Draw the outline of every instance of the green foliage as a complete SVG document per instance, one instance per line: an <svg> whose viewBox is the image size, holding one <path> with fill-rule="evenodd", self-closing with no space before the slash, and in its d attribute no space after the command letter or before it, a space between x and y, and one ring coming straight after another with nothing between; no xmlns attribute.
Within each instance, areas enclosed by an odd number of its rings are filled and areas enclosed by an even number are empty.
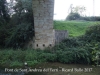
<svg viewBox="0 0 100 75"><path fill-rule="evenodd" d="M84 42L86 41L82 38L84 37L78 37L76 38L68 38L61 43L57 45L53 48L49 50L50 49L46 50L48 49L44 50L29 50L31 49L27 50L4 50L0 51L0 63L1 65L5 65L5 64L10 66L11 67L22 66L22 63L27 62L29 66L34 66L36 64L43 62L54 62L69 63L75 63L79 64L77 63L86 64L93 64L97 63L96 58L98 52L100 52L100 42L97 43L96 41L88 42ZM8 62L9 60L9 64Z"/></svg>
<svg viewBox="0 0 100 75"><path fill-rule="evenodd" d="M15 10L15 14L12 15L11 23L12 22L14 23L13 24L17 25L23 23L29 23L33 24L33 12L32 8L29 7L32 7L32 0L27 0L29 1L23 0L17 0L17 4L14 6L13 7L14 12ZM14 21L15 22L13 22L13 21Z"/></svg>
<svg viewBox="0 0 100 75"><path fill-rule="evenodd" d="M22 63L25 58L23 57L25 57L25 53L22 52L24 51L18 51L8 50L10 51L6 50L2 50L4 51L0 51L2 54L0 54L0 58L1 56L0 60L1 58L2 62L9 61L17 61L15 60L19 61L22 61ZM6 51L6 52L5 53L5 51ZM23 55L22 56L22 54L23 54ZM3 58L2 59L2 57L3 57ZM20 59L20 57L21 57L21 58Z"/></svg>
<svg viewBox="0 0 100 75"><path fill-rule="evenodd" d="M33 66L40 63L38 62L40 61L34 60L32 61L26 61L28 64L28 66Z"/></svg>
<svg viewBox="0 0 100 75"><path fill-rule="evenodd" d="M52 62L56 61L57 57L56 54L50 53L45 53L45 52L39 55L40 60L41 59L48 62Z"/></svg>
<svg viewBox="0 0 100 75"><path fill-rule="evenodd" d="M50 53L44 52L46 51L36 50L23 50L25 51L21 50L17 50L8 49L4 50L0 50L0 66L4 66L15 67L22 67L25 61L26 62L27 62L29 66L33 66L38 63L43 62L52 62L56 61L57 57L56 59L56 54L53 54L49 52Z"/></svg>
<svg viewBox="0 0 100 75"><path fill-rule="evenodd" d="M11 61L10 67L16 68L17 67L22 67L23 65L24 64L18 61L13 61L12 63Z"/></svg>
<svg viewBox="0 0 100 75"><path fill-rule="evenodd" d="M69 36L72 37L80 36L85 34L86 30L88 27L89 26L96 25L94 24L99 23L100 25L100 22L95 21L97 22L87 21L54 21L54 29L59 30L68 30Z"/></svg>
<svg viewBox="0 0 100 75"><path fill-rule="evenodd" d="M8 31L7 27L8 29L7 25L3 24L5 25L1 25L0 28L0 48L3 48L5 45L5 40L7 36L8 38Z"/></svg>
<svg viewBox="0 0 100 75"><path fill-rule="evenodd" d="M25 43L31 39L32 39L33 35L34 37L34 31L33 33L34 30L32 25L28 23L23 23L21 24L17 26L16 25L16 29L15 27L12 34L8 39L7 37L6 43L6 47L20 48L22 48L25 44Z"/></svg>
<svg viewBox="0 0 100 75"><path fill-rule="evenodd" d="M81 20L90 21L100 21L100 16L95 17L97 16L94 17L94 16L89 17L87 16L85 17L81 17L80 21Z"/></svg>
<svg viewBox="0 0 100 75"><path fill-rule="evenodd" d="M75 13L71 13L67 16L66 20L79 20L81 16L79 15L81 14Z"/></svg>
<svg viewBox="0 0 100 75"><path fill-rule="evenodd" d="M22 48L28 40L29 41L34 35L34 24L32 8L29 7L32 7L32 0L27 0L29 1L25 0L16 0L16 2L15 4L13 0L12 1L8 3L8 5L6 4L6 0L0 0L1 1L0 4L0 49L2 46L2 48L6 47L6 48L10 47L11 48ZM9 19L9 15L7 14L10 14L11 18L12 19ZM8 11L7 8L7 7L9 8L9 12L6 11ZM8 20L10 20L9 22L8 24Z"/></svg>
<svg viewBox="0 0 100 75"><path fill-rule="evenodd" d="M58 45L57 45L53 48L49 50L50 49L43 50L45 51L37 50L24 50L26 51L18 50L6 50L0 51L0 64L3 65L10 65L11 67L16 66L21 66L22 64L22 63L26 62L30 65L28 66L32 66L38 63L45 62L54 62L71 63L77 63L88 64L95 63L96 61L95 56L96 58L96 55L100 50L99 31L100 33L99 29L100 31L99 25L97 25L93 26L92 25L97 23L95 22L87 22L68 21L64 21L62 22L58 21L54 21L55 25L55 29L59 29L60 30L64 29L65 30L69 29L69 33L72 28L73 32L78 32L82 30L83 29L85 34L86 27L91 26L86 32L86 34L80 37L72 38L68 38L63 41ZM33 26L29 23L22 23L20 24L15 26L15 30L14 28L12 33L11 31L12 36L8 38L7 39L7 45L11 47L12 45L15 48L19 48L23 46L24 46L24 42L25 42L31 38L30 35L32 31ZM80 30L76 31L78 29ZM73 34L77 35L74 33L73 33ZM76 30L74 29L76 28ZM31 32L28 32L29 31ZM78 35L79 37L79 34ZM28 36L30 37L27 37Z"/></svg>
<svg viewBox="0 0 100 75"><path fill-rule="evenodd" d="M90 62L89 54L88 54L86 50L81 48L82 49L78 48L73 48L69 49L67 51L63 51L62 53L59 53L58 57L60 58L58 59L60 62L67 63L76 63L89 64Z"/></svg>
<svg viewBox="0 0 100 75"><path fill-rule="evenodd" d="M63 40L63 43L60 44L53 49L56 50L57 54L57 59L59 62L66 63L77 63L90 64L91 62L91 55L89 51L83 46L82 41L79 41L79 39L73 38L74 39L70 38L68 40L67 38L64 42Z"/></svg>
<svg viewBox="0 0 100 75"><path fill-rule="evenodd" d="M37 62L38 58L37 55L38 57L38 52L33 50L31 50L27 52L25 57L25 61L32 61L36 60Z"/></svg>
<svg viewBox="0 0 100 75"><path fill-rule="evenodd" d="M96 56L97 58L97 53L100 52L100 40L99 42L100 38L99 40L100 36L99 38L100 32L99 27L100 27L99 23L98 25L95 25L88 28L85 34L85 35L75 38L70 38L63 41L63 43L62 43L58 46L57 47L55 50L57 50L58 55L56 56L58 56L58 60L59 62L68 63L74 63L72 62L77 63L88 63L86 64L93 63L97 63Z"/></svg>
<svg viewBox="0 0 100 75"><path fill-rule="evenodd" d="M85 35L84 35L81 37L80 38L81 41L83 41L83 45L85 49L87 49L90 53L91 61L96 64L97 62L97 58L96 60L97 55L100 51L100 38L99 40L100 36L100 25L99 24L95 24L97 25L91 26L89 27L86 32Z"/></svg>
<svg viewBox="0 0 100 75"><path fill-rule="evenodd" d="M86 30L85 39L86 37L88 41L96 41L100 42L100 24L97 24L97 25L89 27L87 31Z"/></svg>
<svg viewBox="0 0 100 75"><path fill-rule="evenodd" d="M98 57L97 59L98 54L100 51L100 42L94 41L90 41L92 42L85 42L84 45L85 49L87 49L90 53L91 60L93 64L97 64L97 61ZM83 41L84 41L84 40L83 39ZM99 61L100 61L100 60L99 59Z"/></svg>
<svg viewBox="0 0 100 75"><path fill-rule="evenodd" d="M10 30L9 31L9 36L7 37L5 43L6 41L5 47L6 47L9 48L7 47L14 48L23 48L27 42L33 38L34 34L34 26L33 17L32 8L29 7L32 7L32 0L27 1L25 0L16 0L17 2L13 7L14 12L15 12L12 16L10 21L9 26L11 26Z"/></svg>
<svg viewBox="0 0 100 75"><path fill-rule="evenodd" d="M8 22L10 18L9 13L8 15L7 4L6 0L0 0L0 25L4 22Z"/></svg>
<svg viewBox="0 0 100 75"><path fill-rule="evenodd" d="M7 13L9 13L8 10L7 4L6 0L0 0L0 48L3 47L4 47L5 43L5 38L8 37L8 33L7 29L8 31L8 27L7 23L9 22L10 18L9 14Z"/></svg>
<svg viewBox="0 0 100 75"><path fill-rule="evenodd" d="M100 62L100 49L99 51L94 49L93 50L91 54L92 54L92 60L94 63L94 64L98 65L98 62Z"/></svg>
<svg viewBox="0 0 100 75"><path fill-rule="evenodd" d="M78 38L70 38L63 40L63 44L64 42L66 46L71 48L72 47L78 47L82 45L81 41L78 40Z"/></svg>
<svg viewBox="0 0 100 75"><path fill-rule="evenodd" d="M58 51L57 54L57 58L59 59L56 59L60 62L65 63L71 63L75 60L72 59L74 58L72 52L70 51Z"/></svg>

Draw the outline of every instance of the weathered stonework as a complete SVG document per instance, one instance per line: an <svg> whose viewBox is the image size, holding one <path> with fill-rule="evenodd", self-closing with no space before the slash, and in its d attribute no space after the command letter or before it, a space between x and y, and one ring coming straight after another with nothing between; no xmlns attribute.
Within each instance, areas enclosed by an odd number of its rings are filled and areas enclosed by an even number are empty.
<svg viewBox="0 0 100 75"><path fill-rule="evenodd" d="M51 47L54 46L55 42L54 37L55 39L55 33L53 29L53 21L54 7L54 0L33 0L33 7L34 21L35 34L34 43L33 45L35 45L32 47L36 49L37 48L43 49L47 47Z"/></svg>

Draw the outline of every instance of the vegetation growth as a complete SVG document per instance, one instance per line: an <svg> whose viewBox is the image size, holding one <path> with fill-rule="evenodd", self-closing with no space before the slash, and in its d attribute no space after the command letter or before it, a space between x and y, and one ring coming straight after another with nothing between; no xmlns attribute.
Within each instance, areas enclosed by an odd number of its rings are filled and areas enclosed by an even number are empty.
<svg viewBox="0 0 100 75"><path fill-rule="evenodd" d="M0 4L0 48L23 48L23 47L27 41L29 41L32 37L33 39L34 33L34 26L33 15L32 8L29 7L32 7L32 0L27 1L25 0L16 0L16 2L13 0L12 0L8 3L7 4L6 0L0 0L1 1ZM6 9L8 8L9 10Z"/></svg>
<svg viewBox="0 0 100 75"><path fill-rule="evenodd" d="M97 57L97 55L100 51L100 25L94 25L96 26L92 26L88 28L86 32L83 36L68 38L63 41L62 42L51 49L39 50L40 49L36 50L32 49L24 50L15 50L5 49L7 50L1 49L0 52L0 64L4 66L6 66L4 65L11 67L22 67L24 62L27 62L29 66L33 66L38 63L47 62L58 62L70 64L70 63L89 64L97 64L96 55ZM9 60L9 64L8 62Z"/></svg>
<svg viewBox="0 0 100 75"><path fill-rule="evenodd" d="M100 22L98 21L92 22L94 21L54 21L54 29L59 30L68 30L69 34L70 37L74 37L84 35L88 27L93 25L100 24Z"/></svg>

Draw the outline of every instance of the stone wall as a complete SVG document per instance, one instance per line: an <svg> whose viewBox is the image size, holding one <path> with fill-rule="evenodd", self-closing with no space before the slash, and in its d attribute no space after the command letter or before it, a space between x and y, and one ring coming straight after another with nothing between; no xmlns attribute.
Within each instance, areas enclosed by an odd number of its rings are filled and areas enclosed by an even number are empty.
<svg viewBox="0 0 100 75"><path fill-rule="evenodd" d="M66 30L55 30L55 44L58 44L67 38L68 38L68 31Z"/></svg>
<svg viewBox="0 0 100 75"><path fill-rule="evenodd" d="M54 7L54 0L33 0L33 7L34 21L35 35L34 46L32 46L36 49L37 48L44 49L46 47L50 47L54 46L55 42L54 38L55 34L53 28L53 21Z"/></svg>

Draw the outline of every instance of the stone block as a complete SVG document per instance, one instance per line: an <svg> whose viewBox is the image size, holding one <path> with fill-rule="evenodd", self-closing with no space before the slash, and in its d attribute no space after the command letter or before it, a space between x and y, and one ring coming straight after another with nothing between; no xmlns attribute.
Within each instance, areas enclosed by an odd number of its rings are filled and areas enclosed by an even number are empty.
<svg viewBox="0 0 100 75"><path fill-rule="evenodd" d="M39 1L37 0L38 1L34 0L33 1L33 6L34 4L37 5L39 4Z"/></svg>

